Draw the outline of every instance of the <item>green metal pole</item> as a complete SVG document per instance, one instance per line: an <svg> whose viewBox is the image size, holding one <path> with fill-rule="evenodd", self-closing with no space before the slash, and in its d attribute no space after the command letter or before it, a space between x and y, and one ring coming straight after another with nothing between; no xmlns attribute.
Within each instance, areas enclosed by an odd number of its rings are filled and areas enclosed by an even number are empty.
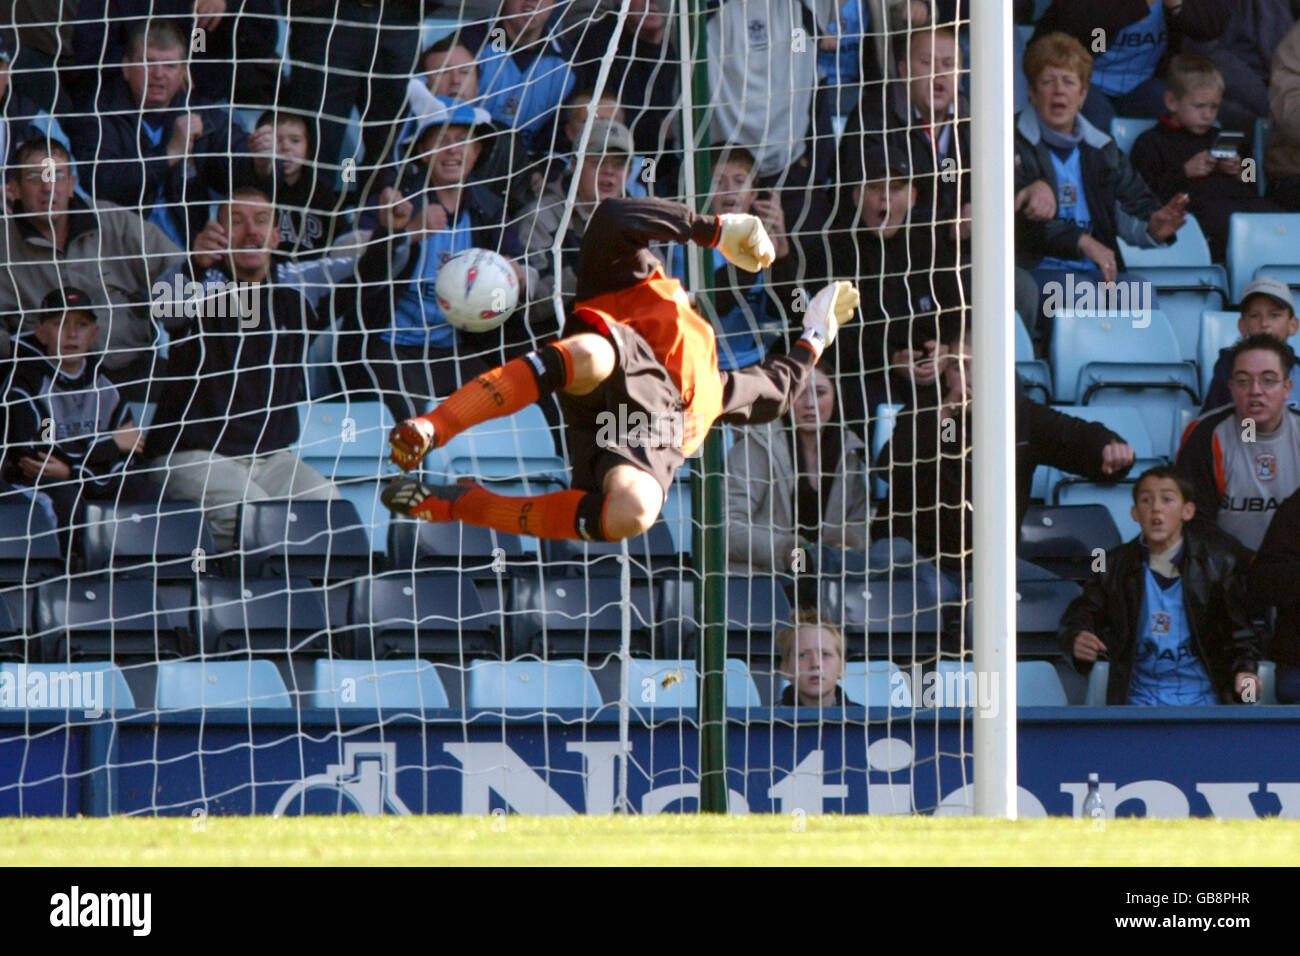
<svg viewBox="0 0 1300 956"><path fill-rule="evenodd" d="M691 483L692 513L695 519L692 535L700 586L696 589L696 620L700 622L700 637L698 642L700 739L700 813L725 813L727 809L725 699L726 628L725 623L725 542L723 524L723 462L721 434L715 429L706 437L701 456L692 460ZM709 92L707 36L701 0L683 0L689 19L691 44L689 81L691 106L689 119L692 135L683 136L683 142L694 147L687 158L694 163L694 194L687 198L701 212L708 206L707 185L711 180L711 160L707 122ZM697 301L711 293L713 268L703 266L704 250L690 246Z"/></svg>

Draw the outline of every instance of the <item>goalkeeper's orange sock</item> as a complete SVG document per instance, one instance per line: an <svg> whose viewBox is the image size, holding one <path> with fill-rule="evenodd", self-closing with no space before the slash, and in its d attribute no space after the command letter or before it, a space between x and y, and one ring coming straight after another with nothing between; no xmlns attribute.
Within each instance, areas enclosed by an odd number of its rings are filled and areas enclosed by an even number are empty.
<svg viewBox="0 0 1300 956"><path fill-rule="evenodd" d="M548 539L585 539L591 541L604 541L603 516L606 497L602 494L573 490L558 491L543 495L526 497L504 496L490 492L478 486L472 486L457 498L450 506L450 518L464 523L510 533Z"/></svg>
<svg viewBox="0 0 1300 956"><path fill-rule="evenodd" d="M434 447L441 447L457 434L474 425L493 418L508 416L537 401L542 396L567 387L573 380L573 362L567 350L560 342L551 344L480 375L460 388L429 413L420 417L434 425Z"/></svg>

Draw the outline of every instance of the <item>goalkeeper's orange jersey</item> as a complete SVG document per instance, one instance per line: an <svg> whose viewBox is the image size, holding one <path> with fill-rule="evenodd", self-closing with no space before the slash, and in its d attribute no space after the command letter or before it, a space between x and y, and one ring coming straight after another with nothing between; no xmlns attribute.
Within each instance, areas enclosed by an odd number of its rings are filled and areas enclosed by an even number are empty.
<svg viewBox="0 0 1300 956"><path fill-rule="evenodd" d="M722 384L718 369L715 336L711 324L694 311L679 280L666 277L661 264L648 250L649 241L693 240L704 246L716 245L720 229L719 217L696 214L684 205L656 199L605 200L592 215L581 244L575 317L599 327L602 322L614 322L630 326L645 340L680 391L684 403L683 454L693 454L722 410Z"/></svg>

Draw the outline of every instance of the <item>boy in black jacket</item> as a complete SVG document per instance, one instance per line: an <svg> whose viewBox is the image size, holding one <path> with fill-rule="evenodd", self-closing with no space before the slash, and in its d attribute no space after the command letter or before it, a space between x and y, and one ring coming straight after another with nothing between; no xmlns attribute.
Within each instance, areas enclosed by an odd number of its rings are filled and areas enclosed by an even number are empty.
<svg viewBox="0 0 1300 956"><path fill-rule="evenodd" d="M1213 260L1220 261L1225 257L1229 216L1235 212L1282 212L1282 208L1259 195L1253 182L1244 182L1242 158L1238 155L1216 157L1212 151L1221 130L1215 123L1224 92L1224 80L1212 61L1199 54L1179 54L1171 61L1164 100L1168 111L1155 126L1139 136L1132 147L1130 159L1133 166L1161 202L1167 202L1183 192L1189 196L1188 211L1195 215L1208 241Z"/></svg>
<svg viewBox="0 0 1300 956"><path fill-rule="evenodd" d="M1249 619L1238 553L1194 532L1189 523L1195 511L1192 487L1175 467L1159 466L1142 473L1134 487L1132 515L1141 527L1141 536L1106 553L1102 571L1091 578L1063 615L1057 637L1080 671L1086 672L1101 656L1110 659L1106 698L1108 704L1203 705L1232 701L1255 702L1258 697L1257 663L1262 656L1261 639Z"/></svg>
<svg viewBox="0 0 1300 956"><path fill-rule="evenodd" d="M71 527L79 504L82 499L156 501L162 497L160 486L138 475L124 473L129 458L142 449L142 437L118 391L98 370L100 354L88 355L97 334L97 312L89 296L79 288L67 287L50 292L44 299L36 326L16 340L14 367L6 388L7 424L5 436L4 478L18 485L37 485L51 500L61 529Z"/></svg>

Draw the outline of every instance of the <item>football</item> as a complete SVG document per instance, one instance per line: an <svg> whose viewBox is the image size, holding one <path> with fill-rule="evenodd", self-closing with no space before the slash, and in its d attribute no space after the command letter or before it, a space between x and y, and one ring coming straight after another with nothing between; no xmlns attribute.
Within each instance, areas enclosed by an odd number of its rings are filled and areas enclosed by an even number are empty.
<svg viewBox="0 0 1300 956"><path fill-rule="evenodd" d="M513 267L507 259L494 251L472 247L455 254L442 265L437 274L435 290L440 310L450 324L466 332L485 332L499 327L515 309L519 298L519 282Z"/></svg>

